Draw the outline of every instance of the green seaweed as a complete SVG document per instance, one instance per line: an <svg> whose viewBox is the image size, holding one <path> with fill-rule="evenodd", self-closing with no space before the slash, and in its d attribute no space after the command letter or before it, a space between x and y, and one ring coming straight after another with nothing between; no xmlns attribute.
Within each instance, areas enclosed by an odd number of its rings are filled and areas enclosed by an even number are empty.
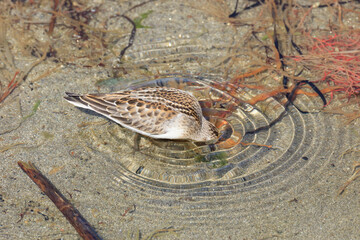
<svg viewBox="0 0 360 240"><path fill-rule="evenodd" d="M153 11L154 10L150 10L144 13L140 14L141 15L133 20L133 21L135 24L136 29L143 28L153 28L149 26L146 26L142 25L142 21L146 19Z"/></svg>
<svg viewBox="0 0 360 240"><path fill-rule="evenodd" d="M42 131L44 132L41 132L41 134L44 138L48 140L49 139L53 138L54 136L55 135L51 133L46 131Z"/></svg>
<svg viewBox="0 0 360 240"><path fill-rule="evenodd" d="M224 152L216 152L205 155L199 155L195 156L195 161L198 162L205 162L209 168L219 168L224 166L227 165L228 161L227 160L227 154Z"/></svg>
<svg viewBox="0 0 360 240"><path fill-rule="evenodd" d="M34 105L31 113L27 115L24 117L23 116L23 121L24 121L29 118L33 116L36 112L37 111L39 106L41 102L40 100L37 100Z"/></svg>
<svg viewBox="0 0 360 240"><path fill-rule="evenodd" d="M204 155L202 155L198 154L200 155L196 155L194 158L196 162L207 162L207 161Z"/></svg>
<svg viewBox="0 0 360 240"><path fill-rule="evenodd" d="M213 169L218 168L220 168L228 164L228 161L225 159L219 159L208 163L207 165L208 167Z"/></svg>
<svg viewBox="0 0 360 240"><path fill-rule="evenodd" d="M269 38L268 35L266 35L262 37L261 40L267 40Z"/></svg>

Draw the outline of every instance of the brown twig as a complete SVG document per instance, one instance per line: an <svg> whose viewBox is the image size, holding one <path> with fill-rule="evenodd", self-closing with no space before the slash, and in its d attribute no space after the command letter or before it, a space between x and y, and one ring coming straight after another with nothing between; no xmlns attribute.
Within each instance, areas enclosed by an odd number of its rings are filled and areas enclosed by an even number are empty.
<svg viewBox="0 0 360 240"><path fill-rule="evenodd" d="M87 221L80 213L61 193L33 164L31 162L27 163L20 161L19 160L18 164L23 171L27 174L42 191L44 193L49 197L56 206L63 214L76 230L83 239L88 240L98 240L102 239L95 231L91 225Z"/></svg>

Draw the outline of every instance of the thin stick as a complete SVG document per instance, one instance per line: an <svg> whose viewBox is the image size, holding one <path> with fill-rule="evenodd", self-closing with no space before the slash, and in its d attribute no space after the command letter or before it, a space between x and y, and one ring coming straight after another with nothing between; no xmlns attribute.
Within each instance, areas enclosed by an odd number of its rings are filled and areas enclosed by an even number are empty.
<svg viewBox="0 0 360 240"><path fill-rule="evenodd" d="M88 240L101 240L102 238L97 234L93 228L74 206L64 197L61 193L41 172L30 162L26 163L19 160L18 164L20 167L33 181L52 201L56 206L63 214L76 230L83 239Z"/></svg>
<svg viewBox="0 0 360 240"><path fill-rule="evenodd" d="M51 19L49 25L48 35L50 36L54 33L53 32L55 26L56 20L56 16L57 18L56 14L53 13L51 17ZM53 11L56 12L58 8L59 0L54 0L53 3L54 1Z"/></svg>

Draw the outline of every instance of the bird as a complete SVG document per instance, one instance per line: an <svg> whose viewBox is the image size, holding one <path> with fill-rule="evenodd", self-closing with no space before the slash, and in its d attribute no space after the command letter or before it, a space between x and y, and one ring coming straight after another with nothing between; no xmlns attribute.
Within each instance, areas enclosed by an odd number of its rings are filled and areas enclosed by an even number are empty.
<svg viewBox="0 0 360 240"><path fill-rule="evenodd" d="M118 91L113 93L96 94L86 94L82 95L73 93L65 92L67 96L63 97L70 103L78 107L92 110L112 120L120 125L137 133L155 139L184 140L195 142L215 142L219 137L219 131L213 124L204 118L201 107L197 99L189 93L180 89L163 87L146 87L144 88Z"/></svg>

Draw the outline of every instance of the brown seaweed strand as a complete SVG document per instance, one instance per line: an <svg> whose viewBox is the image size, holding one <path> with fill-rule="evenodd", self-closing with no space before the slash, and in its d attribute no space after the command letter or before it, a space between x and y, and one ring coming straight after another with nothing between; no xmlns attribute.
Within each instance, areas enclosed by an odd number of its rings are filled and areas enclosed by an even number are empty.
<svg viewBox="0 0 360 240"><path fill-rule="evenodd" d="M126 15L122 15L120 16L124 18L131 23L133 27L132 29L128 43L128 45L122 49L119 55L118 60L120 62L127 49L131 47L133 44L135 38L136 32L136 26L133 20L132 20L128 17Z"/></svg>

